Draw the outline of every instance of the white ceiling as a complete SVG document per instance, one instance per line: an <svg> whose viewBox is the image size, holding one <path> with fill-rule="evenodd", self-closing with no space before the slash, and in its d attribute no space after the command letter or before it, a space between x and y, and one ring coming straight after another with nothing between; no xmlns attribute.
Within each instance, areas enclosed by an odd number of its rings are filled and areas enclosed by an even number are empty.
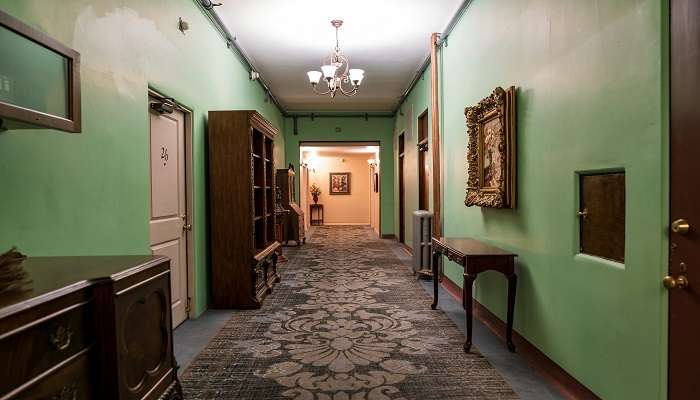
<svg viewBox="0 0 700 400"><path fill-rule="evenodd" d="M444 29L463 0L256 0L219 0L224 4L216 9L229 29L287 111L391 111L428 54L430 34ZM335 32L329 21L333 19L342 19L344 23L340 30L340 49L349 58L351 67L365 69L365 77L360 92L351 99L338 94L335 99L313 93L306 75L307 70L320 70L321 61L330 54L335 43Z"/></svg>

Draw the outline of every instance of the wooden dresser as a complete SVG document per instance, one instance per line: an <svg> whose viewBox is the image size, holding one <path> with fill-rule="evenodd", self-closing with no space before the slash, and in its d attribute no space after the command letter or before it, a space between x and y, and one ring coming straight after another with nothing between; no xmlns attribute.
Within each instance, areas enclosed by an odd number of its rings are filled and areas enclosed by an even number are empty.
<svg viewBox="0 0 700 400"><path fill-rule="evenodd" d="M32 282L26 286L27 292L0 293L0 399L46 399L55 400L104 399L182 399L173 352L170 301L170 272L169 259L158 256L118 256L114 257L44 257L27 259L24 264Z"/></svg>
<svg viewBox="0 0 700 400"><path fill-rule="evenodd" d="M305 242L305 230L304 211L297 204L295 198L295 172L292 165L287 169L277 169L277 175L278 185L282 193L282 206L290 212L286 222L286 244L288 245L289 240L294 240L297 246Z"/></svg>
<svg viewBox="0 0 700 400"><path fill-rule="evenodd" d="M208 121L210 226L212 307L217 308L249 309L261 307L263 300L280 278L277 269L277 250L281 245L275 238L274 232L275 220L275 198L274 138L277 133L276 129L256 111L210 111Z"/></svg>

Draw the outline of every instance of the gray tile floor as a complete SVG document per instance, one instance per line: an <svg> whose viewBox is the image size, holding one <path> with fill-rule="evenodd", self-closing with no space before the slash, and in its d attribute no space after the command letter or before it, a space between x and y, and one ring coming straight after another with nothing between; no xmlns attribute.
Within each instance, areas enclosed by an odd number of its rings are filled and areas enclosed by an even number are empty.
<svg viewBox="0 0 700 400"><path fill-rule="evenodd" d="M474 319L473 341L474 345L492 364L523 400L540 400L565 399L516 353L510 353L502 342L485 326L478 321ZM197 319L188 320L177 328L174 333L174 341L175 355L182 372L234 314L235 310L208 310ZM439 309L446 313L449 317L462 331L466 333L466 317L460 303L441 287L439 294ZM396 256L410 269L411 257L404 249L392 242L387 241ZM432 295L432 285L430 281L420 281L425 290ZM461 348L454 351L462 351Z"/></svg>

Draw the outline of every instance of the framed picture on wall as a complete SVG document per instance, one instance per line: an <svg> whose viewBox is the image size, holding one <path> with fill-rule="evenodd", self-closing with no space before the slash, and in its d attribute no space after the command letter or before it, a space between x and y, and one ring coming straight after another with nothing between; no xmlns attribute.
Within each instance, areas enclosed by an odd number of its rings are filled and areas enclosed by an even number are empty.
<svg viewBox="0 0 700 400"><path fill-rule="evenodd" d="M375 193L379 192L379 177L378 173L375 172L373 175L373 183L374 191Z"/></svg>
<svg viewBox="0 0 700 400"><path fill-rule="evenodd" d="M491 95L481 100L477 105L465 108L468 146L467 157L468 178L465 205L496 208L515 208L516 200L516 149L516 136L515 123L516 119L515 100L516 88L512 86L505 90L500 87L495 88Z"/></svg>
<svg viewBox="0 0 700 400"><path fill-rule="evenodd" d="M350 195L350 172L330 172L329 175L329 195Z"/></svg>

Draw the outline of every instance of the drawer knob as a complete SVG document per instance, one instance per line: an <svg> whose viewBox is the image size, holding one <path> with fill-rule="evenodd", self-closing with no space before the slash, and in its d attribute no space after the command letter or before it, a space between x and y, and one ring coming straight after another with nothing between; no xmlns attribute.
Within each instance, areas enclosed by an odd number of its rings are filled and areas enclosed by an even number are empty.
<svg viewBox="0 0 700 400"><path fill-rule="evenodd" d="M59 393L51 397L51 400L77 400L78 396L77 397L78 392L77 387L76 385L70 385L72 386L63 387Z"/></svg>
<svg viewBox="0 0 700 400"><path fill-rule="evenodd" d="M61 325L57 328L56 333L50 334L50 342L57 350L61 351L66 349L70 346L71 340L72 335L74 334L70 327L67 328Z"/></svg>

